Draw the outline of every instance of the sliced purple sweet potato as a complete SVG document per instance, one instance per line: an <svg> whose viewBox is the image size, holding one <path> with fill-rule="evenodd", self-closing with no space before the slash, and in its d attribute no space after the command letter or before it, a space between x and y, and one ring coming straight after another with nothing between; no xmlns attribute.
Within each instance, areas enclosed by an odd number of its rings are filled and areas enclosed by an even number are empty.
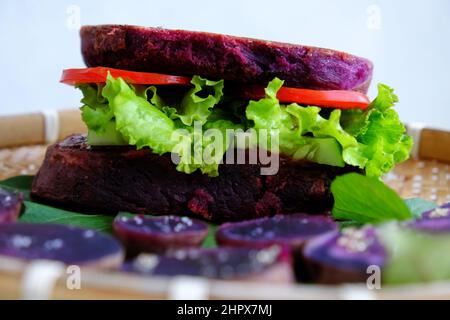
<svg viewBox="0 0 450 320"><path fill-rule="evenodd" d="M17 194L13 193L0 189L0 223L8 222L12 222L16 221L20 213L21 208L23 199L23 194Z"/></svg>
<svg viewBox="0 0 450 320"><path fill-rule="evenodd" d="M237 248L191 249L185 249L173 251L166 255L155 255L143 254L139 256L132 262L124 265L123 270L129 272L134 272L145 275L160 276L177 276L181 275L206 277L207 278L227 280L260 281L282 283L290 283L294 279L292 266L290 256L282 247L276 246L263 249Z"/></svg>
<svg viewBox="0 0 450 320"><path fill-rule="evenodd" d="M365 227L360 229L352 228L347 228L341 231L333 231L313 239L307 242L303 250L303 261L302 268L307 280L317 283L326 284L334 284L350 282L364 282L368 279L367 268L373 265L381 268L385 265L387 258L387 252L378 239L376 231L373 227Z"/></svg>
<svg viewBox="0 0 450 320"><path fill-rule="evenodd" d="M26 260L42 259L60 261L66 264L72 264L91 267L117 267L122 263L124 254L120 243L112 237L96 231L71 226L51 224L6 223L5 223L0 225L0 256L6 256Z"/></svg>
<svg viewBox="0 0 450 320"><path fill-rule="evenodd" d="M219 245L241 247L262 248L274 245L281 245L293 249L297 249L301 247L305 241L313 237L333 230L337 230L338 226L330 216L323 215L313 216L299 213L291 215L278 215L270 217L233 223L226 223L220 226L216 234L216 239Z"/></svg>
<svg viewBox="0 0 450 320"><path fill-rule="evenodd" d="M418 230L435 233L450 232L450 202L441 206L428 211L422 213L421 217L411 222L407 222L406 225L411 228Z"/></svg>
<svg viewBox="0 0 450 320"><path fill-rule="evenodd" d="M124 215L120 215L114 220L113 229L115 233L127 249L127 252L132 255L142 252L164 253L169 250L177 249L187 247L197 247L201 245L208 233L208 226L204 223L198 220L187 217L172 216L150 217L142 215L128 216Z"/></svg>

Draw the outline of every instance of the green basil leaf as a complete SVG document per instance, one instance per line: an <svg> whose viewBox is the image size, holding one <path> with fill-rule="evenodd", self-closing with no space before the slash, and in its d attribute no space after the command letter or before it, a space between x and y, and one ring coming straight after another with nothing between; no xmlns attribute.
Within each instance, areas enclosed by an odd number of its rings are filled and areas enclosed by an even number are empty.
<svg viewBox="0 0 450 320"><path fill-rule="evenodd" d="M101 231L108 233L112 233L112 222L115 216L107 215L91 215L78 213L65 210L29 201L24 201L24 210L18 221L32 223L51 223L56 224L71 225L94 230Z"/></svg>
<svg viewBox="0 0 450 320"><path fill-rule="evenodd" d="M408 207L399 195L377 178L369 177L354 173L350 173L336 178L330 187L335 201L332 211L333 216L337 219L346 220L352 220L359 223L379 223L391 220L404 220L411 219L412 215Z"/></svg>
<svg viewBox="0 0 450 320"><path fill-rule="evenodd" d="M34 177L35 176L20 175L22 176L18 176L14 177L1 181L0 182L0 187L8 191L12 192L21 193L24 195L24 199L26 200L30 200L30 193L31 187Z"/></svg>

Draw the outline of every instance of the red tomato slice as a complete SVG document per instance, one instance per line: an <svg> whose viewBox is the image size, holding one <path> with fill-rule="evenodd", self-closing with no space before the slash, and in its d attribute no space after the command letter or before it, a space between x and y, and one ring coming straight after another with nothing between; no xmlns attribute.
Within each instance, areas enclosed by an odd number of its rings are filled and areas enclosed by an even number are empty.
<svg viewBox="0 0 450 320"><path fill-rule="evenodd" d="M155 73L137 72L101 67L94 68L72 69L64 70L60 82L71 85L87 83L105 83L108 71L114 77L122 77L127 83L134 84L163 85L190 85L190 77L168 75ZM311 105L329 108L348 109L364 109L368 107L370 103L369 99L365 94L353 91L337 90L327 90L329 91L282 87L277 94L277 98L283 103L296 103L304 105ZM243 89L243 97L251 99L261 99L265 96L263 87L253 86Z"/></svg>
<svg viewBox="0 0 450 320"><path fill-rule="evenodd" d="M74 85L86 83L102 83L106 82L108 70L112 76L116 78L119 77L123 78L127 83L134 84L165 85L189 85L191 80L189 77L177 76L154 73L138 72L128 71L103 67L93 67L95 68L72 69L68 69L64 70L60 82L71 85Z"/></svg>
<svg viewBox="0 0 450 320"><path fill-rule="evenodd" d="M283 103L298 103L304 105L318 106L327 108L348 109L365 109L370 105L370 101L367 95L359 92L342 90L322 90L302 89L286 87L281 87L277 94L279 101ZM244 96L253 99L260 99L265 97L264 89L259 87L253 87L244 91Z"/></svg>

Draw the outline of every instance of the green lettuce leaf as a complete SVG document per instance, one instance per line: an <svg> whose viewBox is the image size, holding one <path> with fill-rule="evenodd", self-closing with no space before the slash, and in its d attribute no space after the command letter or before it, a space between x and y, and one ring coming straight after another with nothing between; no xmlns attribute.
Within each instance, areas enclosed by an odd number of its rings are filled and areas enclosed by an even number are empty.
<svg viewBox="0 0 450 320"><path fill-rule="evenodd" d="M116 129L115 126L114 113L107 100L102 95L103 86L95 87L91 85L80 85L79 88L83 94L83 99L80 101L85 104L80 108L81 110L82 118L88 128L88 143L92 145L119 145L128 144L122 136Z"/></svg>
<svg viewBox="0 0 450 320"><path fill-rule="evenodd" d="M129 84L130 88L134 90L137 95L145 99L149 100L150 103L154 106L161 110L166 106L166 105L162 98L158 95L156 86L151 86L147 87L142 85L133 86Z"/></svg>
<svg viewBox="0 0 450 320"><path fill-rule="evenodd" d="M295 120L293 116L287 112L286 107L282 107L276 97L277 92L281 87L284 82L276 78L268 84L267 88L265 89L266 97L258 101L250 101L246 110L246 115L247 119L252 120L254 124L253 128L257 130L264 129L267 133L267 137L266 141L258 141L259 144L265 144L269 150L272 146L272 136L279 134L280 148L280 152L290 155L294 154L299 144L302 144L303 140L301 134L301 128L295 125Z"/></svg>
<svg viewBox="0 0 450 320"><path fill-rule="evenodd" d="M104 130L100 132L98 131L90 130L88 131L87 140L90 145L100 146L123 145L127 145L128 143L119 131L117 131L115 121L110 121L107 125Z"/></svg>
<svg viewBox="0 0 450 320"><path fill-rule="evenodd" d="M391 88L388 86L384 84L379 84L378 87L378 95L375 100L371 103L371 108L383 111L387 110L387 109L392 107L399 101L397 96L394 92L393 88Z"/></svg>
<svg viewBox="0 0 450 320"><path fill-rule="evenodd" d="M172 134L175 129L174 122L161 110L146 99L139 95L121 78L114 79L111 75L108 75L106 85L101 94L108 100L110 108L112 109L115 117L116 128L128 142L129 144L134 145L139 149L146 147L151 148L154 153L163 154L171 151L173 147Z"/></svg>
<svg viewBox="0 0 450 320"><path fill-rule="evenodd" d="M346 163L352 165L365 169L366 175L378 177L390 171L396 164L408 159L413 142L411 137L405 134L405 126L402 124L396 111L392 108L398 100L392 89L385 85L381 84L378 87L379 92L377 97L365 112L351 111L344 111L343 122L342 120L344 130L354 135L358 141L357 145L343 150L343 158Z"/></svg>
<svg viewBox="0 0 450 320"><path fill-rule="evenodd" d="M104 108L108 108L108 103L106 99L102 96L103 85L97 85L97 86L86 84L82 84L76 87L81 90L83 94L83 98L81 100L82 104L90 106L93 109Z"/></svg>
<svg viewBox="0 0 450 320"><path fill-rule="evenodd" d="M194 76L191 81L194 86L185 96L181 103L181 107L178 114L183 124L188 126L192 125L194 121L199 121L202 125L205 124L211 113L211 108L218 104L223 94L222 89L223 91L224 84L223 80L217 81L211 81L198 76ZM208 95L204 98L200 94L204 92Z"/></svg>
<svg viewBox="0 0 450 320"><path fill-rule="evenodd" d="M148 147L157 154L174 153L178 155L177 170L187 173L191 173L198 170L211 176L217 176L220 162L227 149L229 137L225 135L226 129L241 127L227 120L219 119L212 121L207 121L213 107L219 102L222 95L223 81L209 81L196 76L192 80L194 87L183 98L178 108L166 105L163 98L158 95L157 88L153 86L147 88L129 85L121 78L116 79L108 75L106 85L102 90L102 96L106 102L107 108L98 105L94 108L87 106L83 107L84 119L89 128L90 141L96 144L105 144L112 143L120 138L128 144L135 145L138 149ZM217 141L212 134L202 135L203 130L214 129L218 129L223 133L226 141ZM198 95L203 91L213 93L204 98ZM93 90L82 92L91 98ZM103 126L93 125L96 121L100 122ZM102 115L108 109L108 117ZM195 128L194 121L201 127Z"/></svg>
<svg viewBox="0 0 450 320"><path fill-rule="evenodd" d="M391 88L381 83L378 88L380 92L367 111L356 110L342 111L338 109L332 111L327 119L320 115L320 108L311 106L303 107L296 104L280 105L275 95L282 85L282 80L276 79L270 83L266 90L266 97L258 101L251 101L247 109L247 118L253 120L257 129L279 130L280 136L280 151L297 159L307 159L318 163L336 166L342 166L346 163L364 169L368 176L379 177L388 172L398 163L408 159L413 140L405 134L405 126L401 123L396 111L391 108L399 100ZM316 138L326 138L327 144L321 143ZM329 139L335 139L339 144L339 149ZM311 134L315 139L311 139Z"/></svg>
<svg viewBox="0 0 450 320"><path fill-rule="evenodd" d="M270 82L265 90L265 97L257 101L249 101L247 107L244 100L223 96L224 81L212 81L196 76L191 79L192 87L183 94L167 95L160 96L156 86L130 85L120 78L115 79L109 75L105 86L83 85L79 87L83 93L82 117L88 128L88 142L93 145L124 144L135 145L138 149L148 147L158 154L173 153L178 155L177 170L188 173L198 170L215 177L218 173L218 167L228 147L230 137L226 135L227 129L253 129L259 147L269 149L278 147L280 152L299 160L304 159L321 164L343 167L347 164L364 169L367 175L378 177L391 170L394 165L407 159L412 145L412 139L405 134L405 128L392 107L398 100L392 89L385 85L379 85L379 94L367 110L334 110L327 116L321 112L321 108L314 106L301 106L294 103L287 105L280 104L276 96L283 84L282 80L276 78ZM203 135L203 130L218 129L224 134L225 145L220 146L213 134ZM246 143L245 147L254 147Z"/></svg>
<svg viewBox="0 0 450 320"><path fill-rule="evenodd" d="M104 131L107 129L109 122L113 121L114 115L112 109L108 106L101 108L97 108L95 109L88 105L85 105L81 107L82 114L82 118L85 123L89 129L95 131L99 133Z"/></svg>
<svg viewBox="0 0 450 320"><path fill-rule="evenodd" d="M227 132L228 129L242 129L241 125L235 124L228 120L218 120L208 122L202 127L187 127L176 131L173 139L177 142L173 150L179 157L179 161L177 165L177 170L186 173L191 173L199 169L203 173L213 177L218 176L219 172L219 166L234 136ZM215 132L221 132L220 136L216 136ZM216 131L209 129L216 129Z"/></svg>
<svg viewBox="0 0 450 320"><path fill-rule="evenodd" d="M95 87L91 85L81 85L77 87L83 92L83 97L81 101L84 104L81 108L82 114L82 118L85 123L89 129L95 131L99 133L106 130L108 124L114 117L112 110L109 106L108 101L101 95L102 91L102 86Z"/></svg>
<svg viewBox="0 0 450 320"><path fill-rule="evenodd" d="M250 101L246 111L247 118L253 120L255 129L259 130L263 129L268 130L269 136L267 144L270 148L271 144L270 137L274 134L279 133L279 149L281 153L294 157L296 159L307 159L319 163L342 167L344 164L342 157L342 151L339 145L356 145L356 140L342 129L339 122L340 110L334 110L328 120L319 115L320 108L316 107L303 107L296 104L285 105L281 105L276 97L277 92L281 87L284 82L276 78L270 82L266 90L266 97L258 101Z"/></svg>

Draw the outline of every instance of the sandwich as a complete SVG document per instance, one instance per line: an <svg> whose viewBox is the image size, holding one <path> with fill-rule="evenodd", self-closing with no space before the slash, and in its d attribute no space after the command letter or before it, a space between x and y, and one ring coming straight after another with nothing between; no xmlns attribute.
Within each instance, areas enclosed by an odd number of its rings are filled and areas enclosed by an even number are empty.
<svg viewBox="0 0 450 320"><path fill-rule="evenodd" d="M121 211L157 214L188 214L216 222L236 221L279 214L306 213L312 214L327 212L334 203L329 184L338 176L350 172L358 172L378 178L409 157L412 142L393 107L398 100L391 87L378 84L378 96L370 102L366 94L372 79L373 65L369 60L334 50L202 32L119 25L82 26L80 33L83 58L88 68L64 70L61 82L75 86L82 94L81 116L88 129L87 135L76 134L48 148L44 162L34 180L31 195L36 200L98 213L115 213Z"/></svg>

